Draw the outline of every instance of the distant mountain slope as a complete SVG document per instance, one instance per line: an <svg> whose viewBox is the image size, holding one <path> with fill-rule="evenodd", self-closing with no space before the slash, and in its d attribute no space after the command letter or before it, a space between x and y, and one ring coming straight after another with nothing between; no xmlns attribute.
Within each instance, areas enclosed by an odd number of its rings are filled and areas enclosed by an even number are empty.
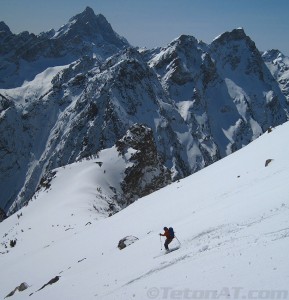
<svg viewBox="0 0 289 300"><path fill-rule="evenodd" d="M91 8L86 10L72 18L56 32L52 31L39 36L29 35L25 38L11 33L8 27L2 22L0 37L4 40L0 50L5 75L3 86L15 88L0 89L0 188L2 192L0 205L5 212L12 213L29 201L35 192L43 176L55 168L69 164L113 146L126 135L133 124L151 129L160 165L170 171L172 181L183 178L209 165L247 145L271 127L284 123L288 114L288 104L279 84L269 71L253 41L239 28L220 35L209 46L191 36L182 35L163 48L148 50L133 48L114 31L102 15L95 15ZM139 197L138 193L130 198Z"/></svg>
<svg viewBox="0 0 289 300"><path fill-rule="evenodd" d="M288 137L289 122L258 138L246 147L191 176L170 185L141 199L109 218L105 218L109 209L108 201L116 192L109 188L118 184L122 175L120 171L128 163L125 159L134 154L133 150L127 151L125 156L119 156L115 147L100 152L98 158L83 161L57 169L46 189L41 189L30 203L12 216L0 223L0 262L1 300L15 290L11 299L111 299L147 299L157 295L156 299L192 295L208 295L221 298L229 293L242 298L262 298L269 294L271 299L288 297L288 258L287 251L289 244L289 202L288 197L289 163L288 159L289 143ZM166 255L161 249L164 239L160 240L159 234L164 226L173 226L178 240L174 240L170 246L174 247L181 243L180 249ZM133 244L121 250L117 247L119 240L127 236L135 238ZM27 289L21 292L16 289L22 282Z"/></svg>

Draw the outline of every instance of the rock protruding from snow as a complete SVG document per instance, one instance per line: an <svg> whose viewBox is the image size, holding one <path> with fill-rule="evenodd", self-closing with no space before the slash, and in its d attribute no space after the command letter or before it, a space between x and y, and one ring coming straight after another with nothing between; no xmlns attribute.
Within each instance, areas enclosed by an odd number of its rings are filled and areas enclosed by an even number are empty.
<svg viewBox="0 0 289 300"><path fill-rule="evenodd" d="M121 185L124 193L125 201L126 205L131 203L137 199L144 196L165 186L171 182L171 172L163 165L159 156L157 150L154 140L152 129L140 124L135 124L130 128L125 136L116 143L119 152L124 156L126 155L128 151L133 151L133 152L128 161L132 164L125 171L125 177Z"/></svg>
<svg viewBox="0 0 289 300"><path fill-rule="evenodd" d="M265 162L265 167L266 167L274 160L272 159L267 159Z"/></svg>
<svg viewBox="0 0 289 300"><path fill-rule="evenodd" d="M138 238L134 236L127 236L125 237L119 241L118 246L119 249L121 250L134 243L138 240Z"/></svg>
<svg viewBox="0 0 289 300"><path fill-rule="evenodd" d="M60 277L61 276L56 276L50 280L45 284L37 291L39 291L43 289L49 285L51 285L59 281Z"/></svg>
<svg viewBox="0 0 289 300"><path fill-rule="evenodd" d="M24 282L22 283L18 286L5 297L6 298L13 296L17 290L18 291L21 292L25 290L29 287L27 283Z"/></svg>

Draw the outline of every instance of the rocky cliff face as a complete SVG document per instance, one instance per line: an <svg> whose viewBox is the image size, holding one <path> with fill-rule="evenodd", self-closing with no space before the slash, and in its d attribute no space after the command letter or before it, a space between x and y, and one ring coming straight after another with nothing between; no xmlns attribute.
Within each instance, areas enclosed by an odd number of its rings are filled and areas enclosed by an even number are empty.
<svg viewBox="0 0 289 300"><path fill-rule="evenodd" d="M282 92L285 96L287 101L287 105L289 105L289 58L285 56L278 50L270 50L263 53L262 57L271 73L274 78L278 83L280 87Z"/></svg>
<svg viewBox="0 0 289 300"><path fill-rule="evenodd" d="M15 211L30 199L44 174L57 167L72 163L118 143L126 145L132 136L130 143L137 151L131 162L133 167L126 171L125 190L128 203L169 182L193 173L246 145L270 127L287 121L288 105L277 81L272 75L252 40L246 35L243 29L237 29L223 34L207 45L190 36L180 36L164 48L143 51L130 47L126 41L115 33L103 16L96 16L88 7L84 12L74 17L56 32L23 38L12 34L5 24L0 25L0 37L6 41L0 47L2 69L9 75L3 78L2 87L18 86L12 89L1 89L0 106L0 188L3 193L0 205L6 211ZM32 70L29 74L20 73L24 65ZM19 68L9 68L14 64L18 64ZM40 61L42 67L41 72L37 65ZM154 178L155 185L147 178ZM22 85L24 77L29 81ZM8 53L8 44L13 48ZM46 43L36 43L40 39ZM134 187L141 186L141 191Z"/></svg>
<svg viewBox="0 0 289 300"><path fill-rule="evenodd" d="M153 131L149 128L143 125L138 124L134 124L128 131L123 138L116 142L116 146L121 155L125 156L129 148L135 151L131 156L128 162L129 166L125 171L125 176L123 181L121 184L125 200L124 205L127 205L139 198L147 195L154 191L171 183L171 175L169 170L163 166L160 156L158 154L153 135Z"/></svg>

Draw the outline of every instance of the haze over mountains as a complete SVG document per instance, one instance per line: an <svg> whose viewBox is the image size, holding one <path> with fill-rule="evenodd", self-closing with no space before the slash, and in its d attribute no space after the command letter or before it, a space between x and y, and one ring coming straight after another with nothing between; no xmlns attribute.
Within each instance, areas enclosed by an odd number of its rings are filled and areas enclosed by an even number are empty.
<svg viewBox="0 0 289 300"><path fill-rule="evenodd" d="M47 178L53 177L52 170L101 153L102 150L116 146L124 162L121 178L122 182L110 187L112 194L106 201L107 205L113 201L121 209L138 198L162 187L173 181L183 178L211 164L245 146L269 129L287 121L289 97L289 65L288 58L276 49L261 53L241 27L220 35L209 45L197 40L193 37L182 35L163 48L141 49L131 47L126 39L117 35L103 15L95 15L92 9L88 7L81 13L73 17L58 30L36 35L25 32L15 35L4 22L0 23L0 183L1 194L0 206L5 213L11 214L27 203ZM132 146L136 150L127 157L126 149ZM150 149L145 157L146 149Z"/></svg>

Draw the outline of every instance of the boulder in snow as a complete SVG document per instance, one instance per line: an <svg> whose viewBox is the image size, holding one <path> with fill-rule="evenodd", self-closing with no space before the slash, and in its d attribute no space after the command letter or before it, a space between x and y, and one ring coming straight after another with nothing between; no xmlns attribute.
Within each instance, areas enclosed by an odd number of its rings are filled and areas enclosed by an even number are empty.
<svg viewBox="0 0 289 300"><path fill-rule="evenodd" d="M19 290L17 291L21 292L25 290L29 287L27 283L24 282L22 283L18 286L5 297L6 298L13 296L16 291Z"/></svg>
<svg viewBox="0 0 289 300"><path fill-rule="evenodd" d="M274 160L272 159L267 159L265 163L265 167L266 167Z"/></svg>
<svg viewBox="0 0 289 300"><path fill-rule="evenodd" d="M138 238L134 236L128 236L120 240L118 244L118 248L121 250L126 247L132 244L138 240Z"/></svg>

